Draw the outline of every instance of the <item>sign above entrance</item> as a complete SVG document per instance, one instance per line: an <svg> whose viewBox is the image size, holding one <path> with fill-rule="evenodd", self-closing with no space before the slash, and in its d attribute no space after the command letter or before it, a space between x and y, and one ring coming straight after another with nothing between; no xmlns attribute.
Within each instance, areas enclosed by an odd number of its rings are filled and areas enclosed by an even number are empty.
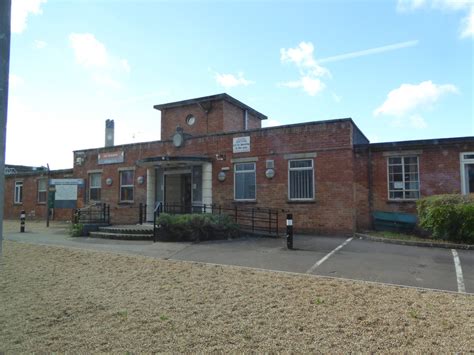
<svg viewBox="0 0 474 355"><path fill-rule="evenodd" d="M124 162L124 151L119 151L117 152L113 152L99 153L98 156L98 164L109 164L120 163Z"/></svg>
<svg viewBox="0 0 474 355"><path fill-rule="evenodd" d="M245 136L247 137L241 137L233 138L233 153L239 153L246 152L250 152L250 136Z"/></svg>

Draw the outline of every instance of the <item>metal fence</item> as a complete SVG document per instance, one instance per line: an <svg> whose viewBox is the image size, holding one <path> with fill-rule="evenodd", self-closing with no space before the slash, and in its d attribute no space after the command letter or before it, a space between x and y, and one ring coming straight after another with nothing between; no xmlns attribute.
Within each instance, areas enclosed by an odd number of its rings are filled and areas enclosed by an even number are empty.
<svg viewBox="0 0 474 355"><path fill-rule="evenodd" d="M91 224L110 224L110 205L105 204L99 204L87 206L83 208L75 210L74 217L74 223Z"/></svg>
<svg viewBox="0 0 474 355"><path fill-rule="evenodd" d="M199 213L224 214L230 216L234 222L238 225L240 229L248 232L266 234L264 235L278 236L281 231L284 227L283 218L285 218L285 210L279 209L266 208L242 206L237 205L231 206L224 206L215 204L187 205L160 203L155 208L156 217L162 212L172 214L182 214L189 213L194 214Z"/></svg>

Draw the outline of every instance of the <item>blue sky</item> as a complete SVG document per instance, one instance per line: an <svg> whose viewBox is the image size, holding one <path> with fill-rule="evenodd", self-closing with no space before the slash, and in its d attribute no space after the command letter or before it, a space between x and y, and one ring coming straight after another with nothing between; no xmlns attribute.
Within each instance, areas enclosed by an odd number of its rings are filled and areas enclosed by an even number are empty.
<svg viewBox="0 0 474 355"><path fill-rule="evenodd" d="M160 113L151 107L156 104L226 92L268 116L265 126L351 117L372 142L467 136L474 135L473 89L474 37L474 6L472 0L314 1L93 1L13 0L9 105L6 162L10 164L49 165L54 169L72 167L72 151L103 146L105 119L115 119L115 143L120 144L160 139Z"/></svg>

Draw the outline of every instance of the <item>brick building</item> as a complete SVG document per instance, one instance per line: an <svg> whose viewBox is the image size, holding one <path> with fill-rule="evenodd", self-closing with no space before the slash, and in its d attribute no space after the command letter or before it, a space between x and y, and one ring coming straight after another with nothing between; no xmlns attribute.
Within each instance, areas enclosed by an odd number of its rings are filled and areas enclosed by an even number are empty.
<svg viewBox="0 0 474 355"><path fill-rule="evenodd" d="M154 106L161 112L161 140L114 146L113 141L113 122L107 121L106 147L74 151L74 169L54 173L62 176L56 183L77 183L77 188L69 191L76 192L76 206L81 207L96 201L110 204L113 221L125 221L130 210L138 207L139 203L153 206L158 202L184 206L203 205L269 207L290 210L294 216L295 230L321 233L344 234L370 227L372 211L396 211L415 212L415 201L420 197L443 193L474 193L474 137L455 138L371 144L350 118L261 128L261 122L266 116L226 94L211 96ZM7 177L5 203L7 217L16 217L14 185L20 176ZM23 204L27 206L33 196L24 194ZM151 219L152 214L150 207L147 212L147 219ZM38 208L37 216L44 212Z"/></svg>

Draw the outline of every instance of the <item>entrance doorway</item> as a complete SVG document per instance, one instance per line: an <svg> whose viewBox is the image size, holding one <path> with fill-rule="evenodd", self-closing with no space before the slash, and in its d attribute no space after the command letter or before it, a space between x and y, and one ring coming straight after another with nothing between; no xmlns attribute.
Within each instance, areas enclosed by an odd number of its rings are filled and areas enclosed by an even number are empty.
<svg viewBox="0 0 474 355"><path fill-rule="evenodd" d="M164 175L165 180L164 183L164 200L166 208L171 212L176 213L190 213L192 204L192 194L191 173L170 173Z"/></svg>
<svg viewBox="0 0 474 355"><path fill-rule="evenodd" d="M474 151L469 153L461 153L461 177L462 193L467 194L474 193Z"/></svg>

